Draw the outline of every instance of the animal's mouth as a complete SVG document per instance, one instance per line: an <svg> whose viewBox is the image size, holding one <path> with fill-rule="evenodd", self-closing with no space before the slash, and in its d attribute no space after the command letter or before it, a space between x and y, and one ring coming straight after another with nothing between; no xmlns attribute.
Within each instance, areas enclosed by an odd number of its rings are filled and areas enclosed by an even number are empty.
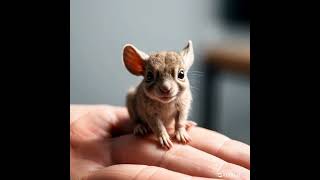
<svg viewBox="0 0 320 180"><path fill-rule="evenodd" d="M177 96L160 96L159 99L161 99L163 101L169 101L175 98Z"/></svg>
<svg viewBox="0 0 320 180"><path fill-rule="evenodd" d="M155 93L150 93L146 90L144 89L145 94L150 98L154 100L158 101L162 103L168 103L174 100L178 95L179 94L166 94L168 95Z"/></svg>

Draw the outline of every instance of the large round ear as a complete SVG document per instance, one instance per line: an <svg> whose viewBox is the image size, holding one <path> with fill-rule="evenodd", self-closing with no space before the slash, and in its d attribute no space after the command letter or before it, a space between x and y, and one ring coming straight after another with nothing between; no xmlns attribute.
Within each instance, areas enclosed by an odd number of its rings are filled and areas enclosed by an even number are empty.
<svg viewBox="0 0 320 180"><path fill-rule="evenodd" d="M180 54L183 58L183 60L186 66L186 69L189 69L193 63L194 59L194 55L192 42L193 41L189 40L187 46L183 48L183 49L180 53Z"/></svg>
<svg viewBox="0 0 320 180"><path fill-rule="evenodd" d="M126 44L123 48L123 62L128 71L135 75L143 75L144 73L144 61L148 60L149 59L149 55L137 49L137 48L130 44Z"/></svg>

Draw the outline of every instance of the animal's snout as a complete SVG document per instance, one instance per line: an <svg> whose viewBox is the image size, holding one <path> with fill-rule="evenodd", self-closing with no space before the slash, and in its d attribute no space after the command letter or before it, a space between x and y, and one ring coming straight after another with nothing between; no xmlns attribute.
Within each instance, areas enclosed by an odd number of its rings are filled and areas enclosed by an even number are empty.
<svg viewBox="0 0 320 180"><path fill-rule="evenodd" d="M162 84L161 85L159 88L161 92L165 94L169 94L170 93L172 88L169 82L165 82Z"/></svg>

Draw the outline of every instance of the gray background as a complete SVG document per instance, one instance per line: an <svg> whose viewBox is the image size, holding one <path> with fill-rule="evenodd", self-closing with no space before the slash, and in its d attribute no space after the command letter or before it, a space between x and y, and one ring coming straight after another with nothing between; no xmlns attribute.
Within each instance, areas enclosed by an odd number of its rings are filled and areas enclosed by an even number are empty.
<svg viewBox="0 0 320 180"><path fill-rule="evenodd" d="M200 67L204 48L208 43L214 45L236 37L241 38L250 43L250 31L242 27L229 27L224 24L219 15L221 1L203 0L199 1L193 0L163 0L159 1L141 0L134 1L130 0L71 0L70 19L71 26L70 41L71 74L70 85L70 104L101 104L124 105L126 93L129 87L137 84L143 78L130 75L121 63L121 51L124 44L131 43L140 49L146 52L162 50L179 50L184 47L189 39L193 41L195 54L195 62L191 71L203 71ZM219 110L218 117L221 126L216 130L233 138L250 144L250 131L249 127L250 117L250 79L230 73L225 73L218 78L219 84ZM200 89L203 82L203 76L194 75L190 77L193 88L192 92L194 100L190 118L201 123L202 114Z"/></svg>

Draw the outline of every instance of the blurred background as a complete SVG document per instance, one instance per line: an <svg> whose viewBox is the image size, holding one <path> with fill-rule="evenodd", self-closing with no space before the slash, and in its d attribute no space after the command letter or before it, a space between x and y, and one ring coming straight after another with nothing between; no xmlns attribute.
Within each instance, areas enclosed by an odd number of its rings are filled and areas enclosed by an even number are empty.
<svg viewBox="0 0 320 180"><path fill-rule="evenodd" d="M131 43L145 52L164 50L171 50L180 51L186 44L188 39L193 41L195 54L195 60L188 76L192 85L193 103L189 118L199 123L199 125L217 131L237 140L250 144L250 31L249 2L244 0L163 0L159 1L141 0L134 1L130 0L97 0L93 1L83 0L71 0L70 5L70 60L71 71L70 78L70 104L107 104L124 106L126 93L129 87L138 84L143 78L131 75L122 64L122 48L124 44Z"/></svg>

